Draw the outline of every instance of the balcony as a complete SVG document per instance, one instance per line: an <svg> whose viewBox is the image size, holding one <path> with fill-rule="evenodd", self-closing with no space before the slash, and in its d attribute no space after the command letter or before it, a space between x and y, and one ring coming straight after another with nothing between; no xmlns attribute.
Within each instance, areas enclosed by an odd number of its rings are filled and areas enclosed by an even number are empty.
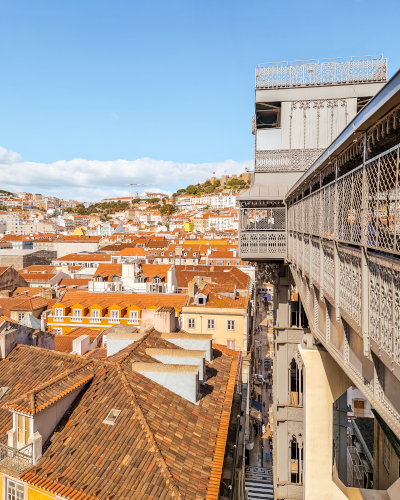
<svg viewBox="0 0 400 500"><path fill-rule="evenodd" d="M130 318L127 320L127 324L132 325L139 325L140 323L140 319L138 318Z"/></svg>
<svg viewBox="0 0 400 500"><path fill-rule="evenodd" d="M63 322L64 320L64 316L53 316L53 321L56 322Z"/></svg>
<svg viewBox="0 0 400 500"><path fill-rule="evenodd" d="M90 317L89 320L90 323L101 323L101 318L99 317Z"/></svg>
<svg viewBox="0 0 400 500"><path fill-rule="evenodd" d="M109 318L109 324L120 324L120 318Z"/></svg>
<svg viewBox="0 0 400 500"><path fill-rule="evenodd" d="M255 71L255 89L289 88L360 83L386 82L387 78L387 60L380 56L364 56L360 57L342 58L299 61L291 61L260 64Z"/></svg>
<svg viewBox="0 0 400 500"><path fill-rule="evenodd" d="M278 259L282 259L286 258L286 231L260 231L258 232L245 232L239 234L239 244L240 258L244 260L255 260Z"/></svg>
<svg viewBox="0 0 400 500"><path fill-rule="evenodd" d="M0 443L0 467L2 470L9 471L15 473L19 475L26 470L34 465L33 462L33 445L31 444L19 449L14 448L7 445L7 436L2 436Z"/></svg>
<svg viewBox="0 0 400 500"><path fill-rule="evenodd" d="M286 211L285 207L270 207L248 208L240 208L239 223L239 250L241 259L245 260L262 259L281 259L286 257Z"/></svg>
<svg viewBox="0 0 400 500"><path fill-rule="evenodd" d="M82 323L82 317L75 316L71 316L73 317L70 317L70 322L78 323Z"/></svg>

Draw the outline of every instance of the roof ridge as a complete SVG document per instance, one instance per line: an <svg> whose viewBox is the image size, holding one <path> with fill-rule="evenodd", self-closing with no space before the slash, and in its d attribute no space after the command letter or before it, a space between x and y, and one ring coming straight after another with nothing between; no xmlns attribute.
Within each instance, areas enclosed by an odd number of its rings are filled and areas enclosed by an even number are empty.
<svg viewBox="0 0 400 500"><path fill-rule="evenodd" d="M127 346L128 347L132 347L131 351L128 349L126 353L123 357L118 359L118 361L114 362L112 361L108 362L117 366L121 363L139 347L146 338L150 335L151 331L147 332L149 333L144 334L144 336L140 339ZM107 364L107 359L102 362Z"/></svg>
<svg viewBox="0 0 400 500"><path fill-rule="evenodd" d="M22 401L26 398L28 398L31 412L35 413L36 406L36 402L35 398L36 394L45 389L60 381L64 378L67 377L80 370L87 367L89 364L93 364L92 360L88 360L83 362L83 364L77 367L72 368L54 377L46 382L27 392L22 395L18 398L5 404L4 407L8 407L11 405L15 405L17 402Z"/></svg>
<svg viewBox="0 0 400 500"><path fill-rule="evenodd" d="M117 370L121 377L123 383L132 399L134 407L134 411L138 413L138 420L146 436L147 440L150 445L150 451L153 451L156 456L156 462L159 469L166 482L167 487L172 491L171 493L172 497L182 500L182 497L167 464L164 459L155 439L148 423L142 411L130 384L127 379L123 369L119 363L117 363Z"/></svg>

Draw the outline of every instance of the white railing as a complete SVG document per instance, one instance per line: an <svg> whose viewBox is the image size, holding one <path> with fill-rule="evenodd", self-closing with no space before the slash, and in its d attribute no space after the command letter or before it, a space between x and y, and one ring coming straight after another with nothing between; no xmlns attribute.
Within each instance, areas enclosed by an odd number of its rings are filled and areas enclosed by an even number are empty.
<svg viewBox="0 0 400 500"><path fill-rule="evenodd" d="M101 317L90 317L89 320L90 323L101 323Z"/></svg>
<svg viewBox="0 0 400 500"><path fill-rule="evenodd" d="M120 322L120 318L109 318L109 321L107 322L114 324L119 324Z"/></svg>
<svg viewBox="0 0 400 500"><path fill-rule="evenodd" d="M138 325L140 324L140 320L139 318L133 319L134 318L130 318L127 320L127 324L134 325Z"/></svg>
<svg viewBox="0 0 400 500"><path fill-rule="evenodd" d="M79 317L74 316L70 317L70 320L71 322L80 323L82 322L82 317Z"/></svg>
<svg viewBox="0 0 400 500"><path fill-rule="evenodd" d="M53 316L52 318L54 322L63 322L64 320L64 316ZM49 318L51 318L50 316Z"/></svg>
<svg viewBox="0 0 400 500"><path fill-rule="evenodd" d="M386 82L387 78L387 60L380 56L365 56L357 57L300 61L291 61L276 63L267 63L256 68L255 73L255 87L259 89L296 87L303 86L317 86L337 84L350 84L368 82Z"/></svg>

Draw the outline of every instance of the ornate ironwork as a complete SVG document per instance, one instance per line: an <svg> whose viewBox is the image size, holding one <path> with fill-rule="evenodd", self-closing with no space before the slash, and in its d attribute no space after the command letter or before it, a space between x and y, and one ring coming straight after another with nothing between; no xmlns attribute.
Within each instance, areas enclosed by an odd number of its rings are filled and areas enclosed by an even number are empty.
<svg viewBox="0 0 400 500"><path fill-rule="evenodd" d="M333 244L329 242L324 241L322 245L323 253L323 269L324 273L323 280L323 287L327 294L329 294L331 298L334 298L334 253Z"/></svg>
<svg viewBox="0 0 400 500"><path fill-rule="evenodd" d="M324 151L324 149L290 149L286 150L263 150L255 152L255 172L268 172L291 171L306 171L318 158Z"/></svg>
<svg viewBox="0 0 400 500"><path fill-rule="evenodd" d="M288 207L289 229L346 243L360 245L400 255L400 211L399 144L334 181Z"/></svg>
<svg viewBox="0 0 400 500"><path fill-rule="evenodd" d="M267 63L256 68L255 73L255 87L259 89L268 88L283 88L309 86L318 86L336 84L350 84L366 82L386 82L387 78L387 60L380 56L366 56L359 58L350 58L346 60L340 59L330 59L286 62L286 64L280 63Z"/></svg>
<svg viewBox="0 0 400 500"><path fill-rule="evenodd" d="M286 208L273 208L255 209L241 208L239 215L239 231L253 231L266 230L281 231L286 229Z"/></svg>
<svg viewBox="0 0 400 500"><path fill-rule="evenodd" d="M3 436L0 442L0 468L11 471L15 473L20 474L29 468L33 466L33 446L34 445L30 444L20 449L14 448L7 445L7 436Z"/></svg>
<svg viewBox="0 0 400 500"><path fill-rule="evenodd" d="M359 325L361 325L361 258L360 251L340 247L339 252L340 290L340 307Z"/></svg>
<svg viewBox="0 0 400 500"><path fill-rule="evenodd" d="M274 285L272 286L277 286L279 283L279 265L272 263L257 263L257 281L260 286L265 282Z"/></svg>
<svg viewBox="0 0 400 500"><path fill-rule="evenodd" d="M258 231L260 232L240 233L239 238L240 257L246 260L253 258L260 258L270 256L273 258L284 258L286 255L286 233L278 231L270 232L264 231L266 232Z"/></svg>

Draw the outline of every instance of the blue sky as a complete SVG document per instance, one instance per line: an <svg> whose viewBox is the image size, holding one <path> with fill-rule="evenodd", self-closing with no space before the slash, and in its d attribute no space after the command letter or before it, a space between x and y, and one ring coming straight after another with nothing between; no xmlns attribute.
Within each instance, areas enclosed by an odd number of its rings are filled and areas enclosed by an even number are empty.
<svg viewBox="0 0 400 500"><path fill-rule="evenodd" d="M252 164L254 142L251 133L251 120L254 108L254 67L260 62L382 53L389 61L389 77L400 67L398 32L400 2L388 0L377 3L370 0L302 1L273 2L266 0L196 0L143 1L127 0L0 0L0 55L2 66L0 85L0 180L2 188L40 192L69 198L93 200L118 193L127 194L125 182L148 183L149 187L172 192L181 186L202 181L213 171L235 173Z"/></svg>

